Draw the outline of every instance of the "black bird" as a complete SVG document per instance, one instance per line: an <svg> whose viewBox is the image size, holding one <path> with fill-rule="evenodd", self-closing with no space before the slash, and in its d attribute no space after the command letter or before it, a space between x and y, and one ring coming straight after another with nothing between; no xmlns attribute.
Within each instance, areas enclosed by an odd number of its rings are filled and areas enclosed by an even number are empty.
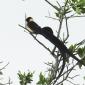
<svg viewBox="0 0 85 85"><path fill-rule="evenodd" d="M63 42L58 39L58 38L53 35L53 32L51 28L49 27L45 27L43 28L42 29L41 34L52 43L59 49L63 58L62 66L60 71L56 79L56 80L59 79L65 67L66 59L67 61L67 55L66 57L67 54L80 63L85 66L85 64L75 56L74 57L73 52L72 54L66 46L65 46Z"/></svg>
<svg viewBox="0 0 85 85"><path fill-rule="evenodd" d="M60 50L61 54L65 54L63 55L67 54L73 58L77 61L85 66L85 64L75 56L74 57L73 52L72 54L66 46L65 46L63 42L59 40L56 36L54 36L52 29L49 27L45 27L41 28L38 24L34 22L32 17L27 17L29 18L26 18L27 25L29 29L29 31L35 34L41 34L42 35L52 43Z"/></svg>
<svg viewBox="0 0 85 85"><path fill-rule="evenodd" d="M28 29L31 33L36 34L40 34L41 32L41 28L38 24L34 22L32 17L28 17L27 19L26 17L26 21Z"/></svg>
<svg viewBox="0 0 85 85"><path fill-rule="evenodd" d="M65 54L63 55L67 54L74 59L80 63L85 66L85 64L75 56L74 57L73 52L72 54L66 46L65 46L63 42L59 40L56 36L53 35L53 32L51 28L49 27L44 27L41 32L42 32L42 35L46 38L52 43L60 50L61 54Z"/></svg>
<svg viewBox="0 0 85 85"><path fill-rule="evenodd" d="M46 37L46 36L53 35L53 32L51 28L47 26L42 28L42 31L41 31L42 33L41 34L46 34L44 35ZM44 33L43 33L44 32Z"/></svg>

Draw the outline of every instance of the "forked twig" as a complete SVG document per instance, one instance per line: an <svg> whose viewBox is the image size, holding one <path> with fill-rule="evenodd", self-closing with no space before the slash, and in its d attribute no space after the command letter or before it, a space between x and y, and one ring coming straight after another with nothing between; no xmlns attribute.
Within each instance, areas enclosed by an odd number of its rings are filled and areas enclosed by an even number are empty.
<svg viewBox="0 0 85 85"><path fill-rule="evenodd" d="M23 28L30 33L31 36L41 45L51 53L51 50L47 47L34 36L28 29L19 24L19 26Z"/></svg>

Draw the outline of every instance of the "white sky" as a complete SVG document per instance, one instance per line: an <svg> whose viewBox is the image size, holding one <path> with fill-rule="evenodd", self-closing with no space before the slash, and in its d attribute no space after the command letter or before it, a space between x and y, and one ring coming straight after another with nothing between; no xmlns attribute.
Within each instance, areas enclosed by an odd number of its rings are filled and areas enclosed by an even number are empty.
<svg viewBox="0 0 85 85"><path fill-rule="evenodd" d="M7 67L5 71L6 79L10 76L12 81L13 81L13 85L19 85L17 78L17 73L19 70L23 71L27 71L29 69L33 71L36 71L35 74L39 74L40 71L45 71L47 67L44 63L45 62L53 60L53 59L49 52L47 51L33 39L30 35L25 32L24 31L23 29L18 26L18 24L24 25L24 23L25 11L27 14L27 16L32 16L37 23L42 27L44 26L48 26L52 27L54 31L55 31L58 25L58 22L51 19L46 18L45 16L49 16L48 11L53 12L50 14L54 13L54 10L43 0L24 0L26 1L18 0L1 0L0 3L0 38L0 60L5 62L3 63L6 64L7 62L11 62L10 63ZM81 18L81 19L76 18L75 20L73 19L69 20L70 34L69 42L70 41L72 43L76 43L80 41L85 38L85 28L84 30L85 24L85 18ZM51 48L52 48L53 45L49 42L45 40L43 37L40 36L38 37L43 39L41 40L47 44L48 43L49 43ZM83 85L83 79L80 81L77 79L78 84L80 82L82 81L82 84L79 85ZM81 74L85 75L85 72L82 71ZM36 83L32 84L35 85L35 84ZM37 75L35 78L36 79ZM64 84L67 85L69 84Z"/></svg>

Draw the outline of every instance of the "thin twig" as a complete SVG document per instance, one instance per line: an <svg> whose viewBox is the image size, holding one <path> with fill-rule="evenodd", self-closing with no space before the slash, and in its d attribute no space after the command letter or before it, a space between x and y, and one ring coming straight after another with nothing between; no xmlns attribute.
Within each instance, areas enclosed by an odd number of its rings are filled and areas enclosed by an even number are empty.
<svg viewBox="0 0 85 85"><path fill-rule="evenodd" d="M75 64L75 65L62 74L61 76L65 75L67 73L66 77L62 78L64 79L62 80L55 85L59 85L60 84L67 79L70 73L78 63Z"/></svg>
<svg viewBox="0 0 85 85"><path fill-rule="evenodd" d="M41 42L32 34L29 30L21 25L18 25L28 31L33 38L40 44L51 53L51 50L48 48Z"/></svg>
<svg viewBox="0 0 85 85"><path fill-rule="evenodd" d="M49 16L45 16L45 17L50 18L54 20L58 20L58 21L60 20Z"/></svg>
<svg viewBox="0 0 85 85"><path fill-rule="evenodd" d="M66 38L64 38L63 42L64 42L68 39L69 35L68 24L66 16L65 16L66 28L67 34Z"/></svg>
<svg viewBox="0 0 85 85"><path fill-rule="evenodd" d="M8 62L5 66L0 69L0 71L4 69L5 69L5 67L10 63Z"/></svg>
<svg viewBox="0 0 85 85"><path fill-rule="evenodd" d="M70 81L71 80L65 80L67 81L74 85L78 85L80 84L76 84Z"/></svg>
<svg viewBox="0 0 85 85"><path fill-rule="evenodd" d="M63 17L60 21L60 23L58 31L57 38L59 38L62 26L63 21ZM56 49L56 47L55 45L52 51L52 53L54 53Z"/></svg>
<svg viewBox="0 0 85 85"><path fill-rule="evenodd" d="M78 76L80 75L76 75L72 77L68 77L68 78L73 79Z"/></svg>
<svg viewBox="0 0 85 85"><path fill-rule="evenodd" d="M58 11L61 9L56 6L52 4L47 0L44 0L55 9Z"/></svg>
<svg viewBox="0 0 85 85"><path fill-rule="evenodd" d="M85 15L80 16L76 16L72 15L66 18L69 18L67 19L72 18L76 18L81 17L85 17Z"/></svg>

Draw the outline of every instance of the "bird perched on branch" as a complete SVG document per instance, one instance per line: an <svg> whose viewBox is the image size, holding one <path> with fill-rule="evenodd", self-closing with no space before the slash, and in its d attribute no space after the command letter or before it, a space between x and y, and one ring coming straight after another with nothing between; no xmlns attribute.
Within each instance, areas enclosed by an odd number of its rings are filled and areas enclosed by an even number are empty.
<svg viewBox="0 0 85 85"><path fill-rule="evenodd" d="M42 35L52 43L60 50L61 54L65 54L63 55L67 54L73 58L77 61L85 66L85 64L75 56L74 57L73 53L70 52L68 48L64 45L64 43L57 38L57 37L53 35L53 32L51 28L49 27L45 27L41 28L36 22L34 22L32 17L28 17L26 20L28 28L29 26L29 31L35 34L41 34Z"/></svg>
<svg viewBox="0 0 85 85"><path fill-rule="evenodd" d="M28 24L26 24L28 28L29 31L34 34L40 34L41 32L41 27L36 23L34 21L32 17L28 17L27 19L26 17L26 23Z"/></svg>
<svg viewBox="0 0 85 85"><path fill-rule="evenodd" d="M52 29L49 27L48 26L46 27L41 28L38 24L34 22L32 17L28 17L26 20L28 28L30 28L28 30L32 33L36 34L40 34L46 38L47 39L59 49L62 57L63 57L63 61L61 70L60 70L59 74L56 79L60 78L61 75L64 69L65 65L67 58L66 60L67 56L65 55L68 55L74 59L78 62L85 66L85 64L75 56L74 57L73 52L72 54L66 46L65 46L63 42L59 40L56 36L54 36Z"/></svg>

